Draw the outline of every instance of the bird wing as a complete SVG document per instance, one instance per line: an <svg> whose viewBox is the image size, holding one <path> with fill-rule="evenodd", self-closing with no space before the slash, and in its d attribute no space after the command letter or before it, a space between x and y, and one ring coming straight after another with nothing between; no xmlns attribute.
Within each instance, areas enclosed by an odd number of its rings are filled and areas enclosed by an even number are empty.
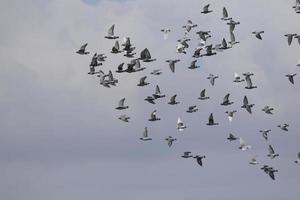
<svg viewBox="0 0 300 200"><path fill-rule="evenodd" d="M209 124L214 124L213 114L211 113L208 120L209 120Z"/></svg>
<svg viewBox="0 0 300 200"><path fill-rule="evenodd" d="M158 95L161 94L160 89L158 85L156 85L155 95L156 94Z"/></svg>
<svg viewBox="0 0 300 200"><path fill-rule="evenodd" d="M146 126L143 133L143 137L146 138L148 137L148 130Z"/></svg>
<svg viewBox="0 0 300 200"><path fill-rule="evenodd" d="M154 110L151 114L151 119L155 119L156 117L156 110Z"/></svg>
<svg viewBox="0 0 300 200"><path fill-rule="evenodd" d="M298 159L300 159L300 151L297 155Z"/></svg>
<svg viewBox="0 0 300 200"><path fill-rule="evenodd" d="M108 30L108 34L109 36L113 36L114 34L114 29L115 25L113 24Z"/></svg>
<svg viewBox="0 0 300 200"><path fill-rule="evenodd" d="M244 105L248 105L248 101L247 96L244 96L243 103Z"/></svg>
<svg viewBox="0 0 300 200"><path fill-rule="evenodd" d="M200 97L205 97L205 93L206 89L203 89L200 93Z"/></svg>
<svg viewBox="0 0 300 200"><path fill-rule="evenodd" d="M177 101L175 101L177 94L173 95L170 99L170 102L175 103Z"/></svg>
<svg viewBox="0 0 300 200"><path fill-rule="evenodd" d="M120 106L118 107L123 107L124 106L125 98L124 98L120 100L118 105Z"/></svg>
<svg viewBox="0 0 300 200"><path fill-rule="evenodd" d="M228 13L226 7L223 7L223 18L227 18L228 17Z"/></svg>
<svg viewBox="0 0 300 200"><path fill-rule="evenodd" d="M270 154L274 154L275 152L272 146L270 144L268 149Z"/></svg>
<svg viewBox="0 0 300 200"><path fill-rule="evenodd" d="M196 64L197 60L193 60L190 65L190 67L195 68L196 66Z"/></svg>
<svg viewBox="0 0 300 200"><path fill-rule="evenodd" d="M240 77L238 73L234 72L234 76L235 78L239 78Z"/></svg>
<svg viewBox="0 0 300 200"><path fill-rule="evenodd" d="M201 166L202 166L202 159L203 158L199 157L196 159L198 164Z"/></svg>
<svg viewBox="0 0 300 200"><path fill-rule="evenodd" d="M230 93L226 94L223 100L223 102L229 102L229 98L230 94L228 94Z"/></svg>
<svg viewBox="0 0 300 200"><path fill-rule="evenodd" d="M241 146L245 146L245 142L241 137L240 139L240 144Z"/></svg>
<svg viewBox="0 0 300 200"><path fill-rule="evenodd" d="M169 62L169 66L172 72L175 72L175 62L171 62L173 61Z"/></svg>
<svg viewBox="0 0 300 200"><path fill-rule="evenodd" d="M115 50L119 50L119 44L118 39L115 43L114 48Z"/></svg>
<svg viewBox="0 0 300 200"><path fill-rule="evenodd" d="M80 51L84 51L88 44L89 43L86 43L80 47Z"/></svg>
<svg viewBox="0 0 300 200"><path fill-rule="evenodd" d="M252 86L252 81L250 77L251 76L246 76L245 78L247 85L247 87L251 88Z"/></svg>
<svg viewBox="0 0 300 200"><path fill-rule="evenodd" d="M223 38L222 42L222 46L225 48L227 48L227 43L225 38Z"/></svg>
<svg viewBox="0 0 300 200"><path fill-rule="evenodd" d="M147 76L143 76L145 77L140 78L140 84L144 84L145 82L145 78L146 80Z"/></svg>
<svg viewBox="0 0 300 200"><path fill-rule="evenodd" d="M208 4L204 6L203 9L204 12L207 12L210 5L211 4Z"/></svg>
<svg viewBox="0 0 300 200"><path fill-rule="evenodd" d="M235 34L234 36L233 30L235 26L234 25L230 25L230 34L231 44L233 44L234 43L236 39L235 38ZM233 28L232 29L232 27L233 27Z"/></svg>

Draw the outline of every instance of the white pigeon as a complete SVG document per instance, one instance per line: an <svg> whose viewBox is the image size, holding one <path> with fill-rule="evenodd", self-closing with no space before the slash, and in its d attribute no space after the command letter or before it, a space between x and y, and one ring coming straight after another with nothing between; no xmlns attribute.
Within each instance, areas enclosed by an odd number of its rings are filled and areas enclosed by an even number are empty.
<svg viewBox="0 0 300 200"><path fill-rule="evenodd" d="M245 151L252 148L251 147L250 145L246 145L244 140L241 138L240 139L240 144L239 149L243 150L241 151Z"/></svg>
<svg viewBox="0 0 300 200"><path fill-rule="evenodd" d="M181 119L178 117L177 124L177 128L179 131L183 131L186 127L183 123Z"/></svg>

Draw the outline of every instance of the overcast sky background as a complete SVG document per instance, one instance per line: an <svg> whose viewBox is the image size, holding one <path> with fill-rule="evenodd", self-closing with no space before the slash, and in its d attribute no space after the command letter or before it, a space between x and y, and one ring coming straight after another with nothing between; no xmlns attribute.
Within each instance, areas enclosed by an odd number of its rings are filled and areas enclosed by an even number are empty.
<svg viewBox="0 0 300 200"><path fill-rule="evenodd" d="M0 198L7 200L59 200L106 199L110 200L125 199L167 199L180 200L205 199L209 200L220 199L226 200L239 199L299 199L300 169L294 162L300 149L299 98L300 74L295 77L295 85L291 85L284 75L290 73L298 73L299 45L295 39L289 48L284 33L300 33L299 17L292 9L294 0L280 0L268 1L212 0L208 1L192 0L179 1L171 0L81 0L30 0L24 1L9 0L1 2L0 20L1 24L0 51L0 127ZM93 52L104 53L109 57L101 69L107 73L109 69L116 70L118 64L131 61L120 54L114 55L109 53L115 41L103 38L112 24L116 24L115 33L121 37L129 36L138 53L146 47L158 61L142 65L148 68L142 72L130 74L115 74L119 81L118 86L108 89L100 86L98 78L87 75ZM192 60L191 56L197 42L195 31L211 29L213 37L208 41L219 44L224 36L229 41L228 26L220 20L223 6L227 8L229 15L242 23L235 29L236 39L241 42L233 48L212 57L198 58L199 69L192 71L187 68ZM182 38L183 32L181 26L185 24L188 18L199 26L189 33L191 47L185 56L175 52L176 40ZM242 73L249 71L254 73L253 82L259 88L252 90L244 89L245 83L236 85L232 82L234 72ZM156 83L160 85L161 91L168 96L153 106L142 99L153 93ZM254 148L244 153L238 149L238 142L228 142L226 138L230 132L242 138ZM184 150L207 156L202 168L192 159L184 159L180 157ZM276 175L276 181L271 180L259 167L267 163L280 171ZM252 116L240 108L244 95L255 104ZM165 59L181 58L176 68L176 73L171 72ZM272 161L267 157L269 142L281 156ZM130 108L124 111L114 110L118 102L124 96ZM91 55L81 56L74 52L85 42L89 43L87 48ZM176 122L179 115L188 127L182 134L176 130ZM233 105L227 107L219 106L225 94L230 92ZM210 127L205 125L211 111L220 126ZM146 143L139 140L145 126L153 140ZM233 123L228 122L225 110L238 109ZM149 85L141 88L136 85L142 75L148 75ZM211 99L207 101L197 101L200 91L205 88ZM272 129L267 144L259 133L259 129ZM179 139L170 149L163 139L170 135ZM200 14L201 8L209 2L214 13L206 15ZM154 109L158 110L157 115L163 120L149 123L148 118ZM179 105L171 106L166 103L173 94L178 94ZM209 73L219 75L214 88L206 78ZM266 115L261 110L266 104L275 108L274 115ZM169 39L165 41L160 29L166 27L172 28ZM255 30L264 30L263 40L259 41L250 33ZM275 126L282 123L290 123L290 130L287 134ZM130 123L126 124L117 119L120 114L128 114L131 118ZM189 114L185 112L190 105L198 105L199 112ZM259 166L249 166L249 161L254 155L258 155ZM148 73L154 69L162 69L162 76L153 76Z"/></svg>

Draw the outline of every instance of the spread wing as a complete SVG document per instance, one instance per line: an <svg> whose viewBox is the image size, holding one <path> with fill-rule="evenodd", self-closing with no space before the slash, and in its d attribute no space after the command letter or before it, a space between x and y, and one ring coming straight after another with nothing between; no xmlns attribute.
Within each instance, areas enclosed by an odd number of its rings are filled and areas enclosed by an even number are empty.
<svg viewBox="0 0 300 200"><path fill-rule="evenodd" d="M209 122L210 124L214 124L213 114L211 113L209 117Z"/></svg>
<svg viewBox="0 0 300 200"><path fill-rule="evenodd" d="M223 17L226 18L228 17L228 13L226 7L223 7Z"/></svg>
<svg viewBox="0 0 300 200"><path fill-rule="evenodd" d="M156 87L155 94L161 94L159 86L157 85Z"/></svg>
<svg viewBox="0 0 300 200"><path fill-rule="evenodd" d="M270 154L274 154L275 152L272 146L270 144L268 149Z"/></svg>
<svg viewBox="0 0 300 200"><path fill-rule="evenodd" d="M173 95L170 99L170 102L174 102L172 103L177 102L175 100L177 96L177 94Z"/></svg>
<svg viewBox="0 0 300 200"><path fill-rule="evenodd" d="M248 105L248 101L247 96L244 96L243 103L244 105Z"/></svg>
<svg viewBox="0 0 300 200"><path fill-rule="evenodd" d="M108 30L108 35L110 36L114 36L114 29L115 25L113 24Z"/></svg>
<svg viewBox="0 0 300 200"><path fill-rule="evenodd" d="M140 78L140 84L144 84L145 82L145 78L146 80L147 76L143 76L145 77Z"/></svg>
<svg viewBox="0 0 300 200"><path fill-rule="evenodd" d="M155 119L156 117L156 110L154 110L151 114L151 119Z"/></svg>
<svg viewBox="0 0 300 200"><path fill-rule="evenodd" d="M203 89L200 93L200 97L205 97L205 91L207 90Z"/></svg>
<svg viewBox="0 0 300 200"><path fill-rule="evenodd" d="M208 11L210 4L207 4L207 5L203 7L203 11L205 12L209 12Z"/></svg>
<svg viewBox="0 0 300 200"><path fill-rule="evenodd" d="M87 48L88 43L86 43L80 47L80 51L85 51L86 46Z"/></svg>
<svg viewBox="0 0 300 200"><path fill-rule="evenodd" d="M148 137L148 130L146 126L143 133L143 137L146 138Z"/></svg>
<svg viewBox="0 0 300 200"><path fill-rule="evenodd" d="M229 102L229 98L230 94L228 94L230 93L226 94L223 100L223 102Z"/></svg>
<svg viewBox="0 0 300 200"><path fill-rule="evenodd" d="M118 107L124 107L125 98L124 98L120 100L118 105L120 106Z"/></svg>

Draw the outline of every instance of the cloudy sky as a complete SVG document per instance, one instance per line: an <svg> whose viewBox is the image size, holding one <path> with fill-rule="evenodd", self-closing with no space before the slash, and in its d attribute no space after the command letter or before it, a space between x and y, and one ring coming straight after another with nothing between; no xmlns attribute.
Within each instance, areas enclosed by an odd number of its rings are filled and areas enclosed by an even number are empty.
<svg viewBox="0 0 300 200"><path fill-rule="evenodd" d="M0 50L0 118L0 198L8 200L59 200L106 199L110 200L155 199L191 200L200 198L209 200L220 199L226 200L239 199L298 199L300 184L300 168L294 162L300 149L299 98L300 80L295 76L295 85L291 85L284 75L290 73L298 73L299 46L296 39L289 48L284 33L300 33L299 17L292 9L294 0L254 1L228 0L186 0L182 1L168 0L46 0L5 0L0 2L1 8L0 17L1 25ZM105 73L110 69L114 71L121 62L127 63L131 60L121 55L113 55L109 53L114 41L105 39L106 31L112 24L116 24L115 33L121 37L129 36L138 53L147 46L156 62L143 64L147 69L142 72L130 74L115 74L119 81L118 86L108 89L100 86L97 78L87 74L92 53L104 53L109 57L101 68ZM193 71L186 68L192 60L192 52L197 44L196 30L211 30L213 37L208 41L214 44L220 43L223 37L229 39L228 27L220 20L223 6L227 7L230 16L242 23L235 29L236 39L241 42L233 48L212 57L198 58L199 69ZM176 40L184 36L182 27L189 18L199 26L189 33L191 47L185 56L175 52ZM244 84L237 85L232 82L234 72L242 73L250 71L254 73L253 82L259 87L251 91L244 89ZM241 137L253 147L247 152L240 152L237 142L229 142L225 139L230 132ZM167 95L153 106L142 99L153 93L156 84L160 85L161 91ZM180 157L183 151L191 151L195 154L206 155L203 167L198 166L194 159L184 159ZM276 181L271 180L259 167L267 163L280 171L276 175ZM252 116L240 108L244 95L248 96L249 101L255 104ZM153 140L144 144L138 139L146 125ZM87 41L91 55L81 56L74 52ZM267 156L267 144L272 144L279 157L271 161ZM188 127L182 134L176 130L176 122L179 115ZM176 68L176 73L171 72L165 59L181 59ZM114 109L123 96L130 108L121 112ZM232 107L219 106L226 93L231 93ZM212 112L220 126L206 127L208 115ZM142 75L147 75L150 85L140 88L135 85ZM205 88L211 99L204 102L197 101L200 91ZM214 12L208 15L200 15L201 8L209 2ZM225 110L238 110L233 123L228 122ZM178 94L179 105L171 106L166 103L173 94ZM147 120L155 108L162 121L151 122ZM259 129L272 129L267 143L259 133ZM214 88L206 78L209 73L219 75ZM266 115L261 110L266 104L275 108L274 115ZM170 149L164 139L170 135L179 139ZM255 30L264 30L263 40L259 41L250 33ZM172 30L168 39L164 40L160 29L168 26ZM197 105L200 111L189 115L185 112L189 105ZM117 119L121 113L131 116L131 122L127 124ZM290 132L283 132L275 126L284 123L290 123ZM260 166L249 166L249 160L256 155ZM161 77L148 74L154 69L162 69Z"/></svg>

